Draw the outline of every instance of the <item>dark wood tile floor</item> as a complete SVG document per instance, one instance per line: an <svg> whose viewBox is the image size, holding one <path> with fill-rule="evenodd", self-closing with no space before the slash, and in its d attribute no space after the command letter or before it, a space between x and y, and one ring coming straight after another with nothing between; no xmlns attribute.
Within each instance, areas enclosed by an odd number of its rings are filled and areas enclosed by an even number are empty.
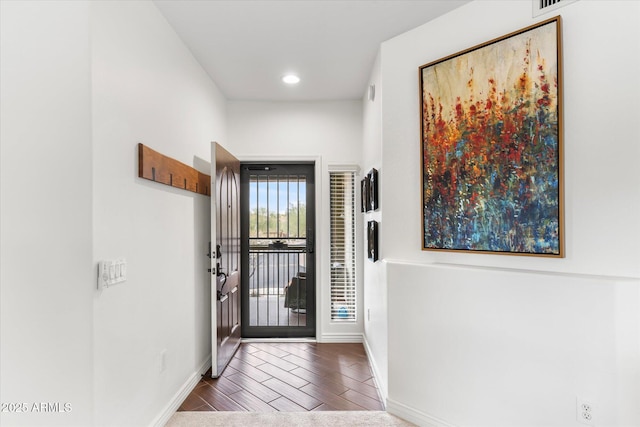
<svg viewBox="0 0 640 427"><path fill-rule="evenodd" d="M343 411L384 410L378 394L362 344L270 343L243 343L221 377L213 380L208 372L182 404L178 411L251 411L255 412L278 411Z"/></svg>

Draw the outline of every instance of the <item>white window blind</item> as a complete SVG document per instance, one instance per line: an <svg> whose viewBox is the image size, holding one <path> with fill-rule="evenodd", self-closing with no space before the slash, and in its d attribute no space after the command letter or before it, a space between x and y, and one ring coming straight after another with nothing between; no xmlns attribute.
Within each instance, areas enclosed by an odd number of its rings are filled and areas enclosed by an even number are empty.
<svg viewBox="0 0 640 427"><path fill-rule="evenodd" d="M331 171L330 176L330 190L331 268L331 321L355 322L357 317L356 296L356 197L355 172L349 171Z"/></svg>

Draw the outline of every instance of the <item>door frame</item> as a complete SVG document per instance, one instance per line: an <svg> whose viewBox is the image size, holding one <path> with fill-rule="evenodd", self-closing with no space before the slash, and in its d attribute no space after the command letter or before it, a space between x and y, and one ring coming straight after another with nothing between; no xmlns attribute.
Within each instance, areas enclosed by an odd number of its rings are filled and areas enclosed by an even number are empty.
<svg viewBox="0 0 640 427"><path fill-rule="evenodd" d="M315 306L316 310L315 317L316 340L320 343L323 332L323 318L322 313L325 308L323 303L322 294L322 288L325 266L322 264L324 260L321 254L324 246L325 236L324 237L323 223L322 204L324 177L322 173L323 169L322 156L280 156L276 155L254 156L241 156L237 156L241 163L290 163L294 164L301 163L311 163L314 165L315 187L315 226L316 230L315 235L315 252L314 256L315 268ZM301 338L290 338L296 340ZM243 339L252 339L243 337Z"/></svg>
<svg viewBox="0 0 640 427"><path fill-rule="evenodd" d="M248 182L243 176L245 172L245 168L249 169L252 165L261 166L274 166L278 168L285 168L289 166L294 169L288 172L296 174L295 168L304 169L308 177L307 196L310 188L313 198L307 198L307 214L311 214L311 224L308 220L306 233L307 247L306 258L311 261L311 269L307 264L307 283L311 283L315 292L307 294L307 311L313 306L313 317L306 317L306 326L293 326L283 325L250 327L249 322L250 315L249 308L249 287L244 287L241 294L242 308L242 337L271 339L272 338L294 338L315 339L318 332L317 326L318 314L316 299L317 295L317 281L316 272L318 268L318 260L316 255L317 215L316 181L317 179L315 163L310 161L276 161L248 162L240 161L240 186L242 196L240 200L241 248L242 280L248 286L249 280L246 256L249 251L247 243L249 241L247 220L248 216L246 203L249 196ZM250 335L246 329L250 328L254 329ZM276 171L275 176L280 174Z"/></svg>

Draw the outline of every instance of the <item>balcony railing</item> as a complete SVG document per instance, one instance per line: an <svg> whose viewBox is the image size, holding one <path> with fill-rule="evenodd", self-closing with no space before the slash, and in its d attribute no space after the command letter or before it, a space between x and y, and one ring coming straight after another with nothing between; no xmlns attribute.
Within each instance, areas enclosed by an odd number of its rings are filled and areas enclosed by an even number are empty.
<svg viewBox="0 0 640 427"><path fill-rule="evenodd" d="M277 241L252 241L249 251L249 285L250 326L306 326L306 313L299 302L303 297L297 288L292 295L292 288L288 288L302 275L306 274L306 248L303 240L295 245Z"/></svg>

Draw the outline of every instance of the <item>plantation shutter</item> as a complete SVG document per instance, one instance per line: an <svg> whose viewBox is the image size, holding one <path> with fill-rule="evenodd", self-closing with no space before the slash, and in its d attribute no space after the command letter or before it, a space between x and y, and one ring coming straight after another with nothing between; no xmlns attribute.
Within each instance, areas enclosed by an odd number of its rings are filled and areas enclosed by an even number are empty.
<svg viewBox="0 0 640 427"><path fill-rule="evenodd" d="M356 322L356 228L355 221L356 197L355 172L347 171L330 172L330 205L331 253L330 259L331 263L331 321Z"/></svg>

